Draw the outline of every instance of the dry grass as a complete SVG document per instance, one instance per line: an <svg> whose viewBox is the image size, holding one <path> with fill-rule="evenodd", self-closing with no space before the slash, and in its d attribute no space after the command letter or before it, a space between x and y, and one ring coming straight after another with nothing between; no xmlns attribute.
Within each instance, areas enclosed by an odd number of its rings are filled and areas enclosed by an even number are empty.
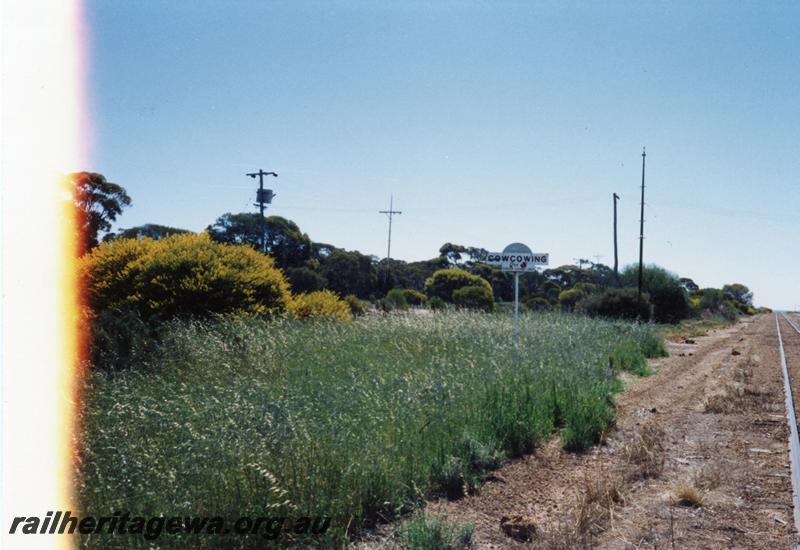
<svg viewBox="0 0 800 550"><path fill-rule="evenodd" d="M745 386L740 383L734 383L728 382L720 389L706 395L703 402L703 409L705 413L726 414L730 414L741 410L746 393Z"/></svg>
<svg viewBox="0 0 800 550"><path fill-rule="evenodd" d="M693 485L698 488L706 491L714 489L720 485L724 476L724 472L722 466L718 463L709 463L697 469L693 475Z"/></svg>
<svg viewBox="0 0 800 550"><path fill-rule="evenodd" d="M664 466L665 456L663 441L665 435L662 427L652 420L642 425L629 443L625 445L624 451L627 464L634 467L627 472L629 479L639 479L656 478L660 476Z"/></svg>
<svg viewBox="0 0 800 550"><path fill-rule="evenodd" d="M702 506L705 495L705 492L691 484L684 482L679 482L673 490L673 500L676 505L687 507L698 507Z"/></svg>
<svg viewBox="0 0 800 550"><path fill-rule="evenodd" d="M623 476L601 470L593 477L585 476L583 489L578 496L571 514L554 523L547 529L540 530L532 544L532 548L554 550L596 547L592 542L595 536L604 530L607 522L612 518L614 506L624 503L623 491L624 481Z"/></svg>
<svg viewBox="0 0 800 550"><path fill-rule="evenodd" d="M623 482L620 476L614 475L607 475L603 472L598 476L590 481L587 477L585 490L578 498L573 514L574 531L579 535L598 532L612 516L614 505L623 503L622 488Z"/></svg>
<svg viewBox="0 0 800 550"><path fill-rule="evenodd" d="M529 547L536 550L571 550L597 547L593 542L593 537L588 533L577 533L571 520L566 520L555 523L551 528L541 531Z"/></svg>

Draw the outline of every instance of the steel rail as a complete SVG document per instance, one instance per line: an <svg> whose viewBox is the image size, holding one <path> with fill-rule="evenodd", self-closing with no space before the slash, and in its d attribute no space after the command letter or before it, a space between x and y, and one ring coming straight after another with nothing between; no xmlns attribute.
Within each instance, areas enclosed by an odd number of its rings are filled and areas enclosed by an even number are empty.
<svg viewBox="0 0 800 550"><path fill-rule="evenodd" d="M775 316L782 370L784 379L785 401L790 432L789 445L789 453L792 485L793 511L796 534L800 534L800 468L797 461L800 460L800 443L791 387L778 314L776 312ZM782 314L792 327L800 334L800 329L790 321L788 319L785 314Z"/></svg>
<svg viewBox="0 0 800 550"><path fill-rule="evenodd" d="M791 325L794 330L800 334L800 327L797 326L792 320L789 316L787 316L785 312L781 312L781 314L786 321Z"/></svg>

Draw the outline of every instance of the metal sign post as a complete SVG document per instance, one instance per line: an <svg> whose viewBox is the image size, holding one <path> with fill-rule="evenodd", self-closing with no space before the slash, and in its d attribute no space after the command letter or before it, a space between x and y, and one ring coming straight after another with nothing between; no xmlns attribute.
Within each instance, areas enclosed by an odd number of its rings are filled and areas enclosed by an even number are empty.
<svg viewBox="0 0 800 550"><path fill-rule="evenodd" d="M515 332L514 342L515 348L518 348L519 340L519 271L514 272L515 282L515 298L514 311L515 315L514 322L514 334Z"/></svg>
<svg viewBox="0 0 800 550"><path fill-rule="evenodd" d="M482 261L487 264L499 267L505 272L513 272L515 277L514 330L514 344L516 349L519 343L519 277L521 273L536 271L538 266L549 265L549 253L534 253L528 246L521 243L511 243L501 252L489 252Z"/></svg>

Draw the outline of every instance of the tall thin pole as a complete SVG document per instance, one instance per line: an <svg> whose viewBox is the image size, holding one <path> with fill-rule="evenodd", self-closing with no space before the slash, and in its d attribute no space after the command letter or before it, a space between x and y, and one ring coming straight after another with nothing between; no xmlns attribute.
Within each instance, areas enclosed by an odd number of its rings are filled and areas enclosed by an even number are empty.
<svg viewBox="0 0 800 550"><path fill-rule="evenodd" d="M643 246L644 234L643 230L644 220L644 204L645 182L645 162L646 154L645 149L643 146L642 161L642 174L641 193L640 216L640 236L639 259L638 288L639 300L643 300Z"/></svg>
<svg viewBox="0 0 800 550"><path fill-rule="evenodd" d="M266 253L266 233L264 212L267 201L264 191L263 180L264 176L271 175L278 178L278 174L274 172L265 172L259 168L259 171L255 173L247 173L246 175L252 178L259 177L259 189L257 195L257 200L256 205L259 206L260 212L260 247L262 251Z"/></svg>
<svg viewBox="0 0 800 550"><path fill-rule="evenodd" d="M519 271L514 271L515 279L515 297L514 310L515 314L514 319L514 329L515 336L514 345L516 350L519 345Z"/></svg>
<svg viewBox="0 0 800 550"><path fill-rule="evenodd" d="M394 196L390 195L390 206L389 210L385 211L378 211L381 213L387 214L389 221L388 241L387 248L387 268L388 266L388 260L390 259L391 241L392 217L396 214L402 214L402 211L393 211L393 197Z"/></svg>
<svg viewBox="0 0 800 550"><path fill-rule="evenodd" d="M617 229L617 201L619 200L619 196L615 193L613 193L613 212L614 216L613 223L614 252L614 275L616 284L619 285L618 260L618 252Z"/></svg>

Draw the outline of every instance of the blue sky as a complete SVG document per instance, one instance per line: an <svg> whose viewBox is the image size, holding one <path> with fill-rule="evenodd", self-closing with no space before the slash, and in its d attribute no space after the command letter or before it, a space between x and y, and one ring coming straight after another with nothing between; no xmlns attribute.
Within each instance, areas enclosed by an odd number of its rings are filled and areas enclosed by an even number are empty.
<svg viewBox="0 0 800 550"><path fill-rule="evenodd" d="M785 2L598 2L594 3L514 2L136 2L87 1L90 56L91 166L75 168L98 171L127 188L135 204L118 220L121 228L152 222L200 231L225 212L254 211L255 184L243 174L261 168L281 174L268 182L278 194L269 213L292 218L314 240L385 256L387 219L381 214L393 192L400 214L393 225L392 257L408 260L430 258L447 241L497 250L516 240L550 255L553 266L602 255L602 263L613 263L612 192L620 194L620 262L633 263L638 255L638 208L642 145L647 145L645 258L709 287L740 281L752 287L757 304L789 308L800 302L800 263L794 238L800 234L800 101L800 4Z"/></svg>

